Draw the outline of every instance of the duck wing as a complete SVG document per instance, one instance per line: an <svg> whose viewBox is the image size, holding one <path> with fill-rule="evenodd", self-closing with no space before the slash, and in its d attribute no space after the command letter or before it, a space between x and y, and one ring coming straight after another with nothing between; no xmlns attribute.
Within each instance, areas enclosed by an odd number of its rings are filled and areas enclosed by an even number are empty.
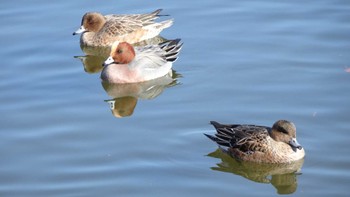
<svg viewBox="0 0 350 197"><path fill-rule="evenodd" d="M163 10L159 9L151 13L143 14L132 14L116 15L114 14L105 16L106 20L106 24L102 27L101 32L105 32L109 35L114 36L119 36L131 33L144 27L155 23L155 21L154 20L160 16L162 16L158 14Z"/></svg>
<svg viewBox="0 0 350 197"><path fill-rule="evenodd" d="M221 124L212 120L211 123L215 128L217 132L215 136L204 134L219 145L228 148L237 148L243 152L252 152L259 151L264 152L266 148L267 141L267 137L269 136L268 132L270 129L269 127L253 125L230 124L230 125Z"/></svg>
<svg viewBox="0 0 350 197"><path fill-rule="evenodd" d="M135 59L132 64L139 65L143 65L144 69L149 71L158 69L163 66L168 62L174 62L177 58L180 51L183 43L180 43L180 39L175 39L177 40L172 40L166 41L158 45L149 45L141 47L135 47L136 54Z"/></svg>

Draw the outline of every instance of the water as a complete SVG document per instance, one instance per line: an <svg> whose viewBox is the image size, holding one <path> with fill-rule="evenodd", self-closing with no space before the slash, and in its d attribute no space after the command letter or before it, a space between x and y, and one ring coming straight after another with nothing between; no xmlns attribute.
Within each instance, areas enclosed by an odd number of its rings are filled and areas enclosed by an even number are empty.
<svg viewBox="0 0 350 197"><path fill-rule="evenodd" d="M0 75L1 126L0 139L0 195L5 196L211 196L217 195L224 196L272 196L279 195L275 185L279 181L294 189L282 191L298 196L348 196L350 176L350 150L348 146L350 121L350 73L345 70L350 67L349 53L350 49L350 3L344 0L300 1L180 1L124 1L38 1L3 1L0 10L2 29L0 33L2 65ZM130 101L135 105L131 115L118 119L111 113L110 102L114 97L99 80L99 71L85 70L81 61L74 56L85 56L79 45L79 38L71 35L79 26L83 14L88 11L99 11L105 14L114 13L146 13L159 8L176 20L174 25L160 34L167 39L181 38L185 44L178 60L174 65L176 81L155 90L150 97L145 96ZM270 126L276 119L289 119L297 125L298 140L306 149L306 157L300 172L291 175L263 176L257 172L245 171L243 167L216 151L217 147L201 133L215 133L208 123L211 119L226 123L252 123ZM249 179L244 173L255 176L260 179ZM264 167L255 167L263 171Z"/></svg>

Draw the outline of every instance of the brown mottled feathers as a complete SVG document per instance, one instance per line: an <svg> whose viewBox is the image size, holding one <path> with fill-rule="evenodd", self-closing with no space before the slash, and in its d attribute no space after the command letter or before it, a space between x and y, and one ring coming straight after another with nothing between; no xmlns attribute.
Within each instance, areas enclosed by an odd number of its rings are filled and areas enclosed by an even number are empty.
<svg viewBox="0 0 350 197"><path fill-rule="evenodd" d="M107 23L103 26L101 31L99 32L105 32L109 35L113 36L118 35L122 35L130 33L138 29L148 25L153 24L155 19L159 17L158 13L162 11L159 9L151 13L146 14L116 15L109 15L105 16Z"/></svg>
<svg viewBox="0 0 350 197"><path fill-rule="evenodd" d="M222 150L223 150L231 156L239 160L256 162L271 163L288 163L302 159L305 155L305 152L301 145L296 141L296 127L292 122L285 120L278 120L273 124L272 128L263 126L251 125L225 125L212 121L211 123L218 132L214 135L209 135L205 134L206 136L218 144Z"/></svg>
<svg viewBox="0 0 350 197"><path fill-rule="evenodd" d="M264 152L266 151L267 139L269 127L260 126L252 125L224 125L214 121L211 121L211 124L216 128L217 132L214 137L206 134L205 135L220 145L229 148L236 148L245 153L249 154L256 151ZM262 143L256 143L260 141Z"/></svg>

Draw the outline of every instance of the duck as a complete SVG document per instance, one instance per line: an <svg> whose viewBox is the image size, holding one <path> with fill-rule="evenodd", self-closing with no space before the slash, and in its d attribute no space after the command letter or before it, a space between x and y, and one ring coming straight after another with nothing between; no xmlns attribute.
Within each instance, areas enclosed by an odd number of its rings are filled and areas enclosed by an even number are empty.
<svg viewBox="0 0 350 197"><path fill-rule="evenodd" d="M173 19L166 20L161 22L155 22L154 20L161 16L166 16L158 14L163 10L159 9L153 12L145 14L112 14L103 16L100 12L88 12L84 14L82 18L81 27L72 34L74 35L81 34L80 41L81 46L102 47L110 47L115 41L126 42L133 44L152 38L158 35L164 29L170 27L173 23Z"/></svg>
<svg viewBox="0 0 350 197"><path fill-rule="evenodd" d="M215 121L209 122L213 125L217 132L215 135L203 134L219 145L219 148L229 155L238 160L262 163L271 163L278 164L295 162L305 157L305 149L297 142L296 135L296 129L295 124L287 120L279 120L274 123L272 127L254 125L240 124L222 124Z"/></svg>
<svg viewBox="0 0 350 197"><path fill-rule="evenodd" d="M180 39L173 40L169 40L159 44L134 47L129 43L116 41L112 44L110 55L104 62L101 74L101 78L103 82L114 83L137 83L155 79L171 73L172 69L172 64L177 60L180 49L181 50L183 43L180 43Z"/></svg>

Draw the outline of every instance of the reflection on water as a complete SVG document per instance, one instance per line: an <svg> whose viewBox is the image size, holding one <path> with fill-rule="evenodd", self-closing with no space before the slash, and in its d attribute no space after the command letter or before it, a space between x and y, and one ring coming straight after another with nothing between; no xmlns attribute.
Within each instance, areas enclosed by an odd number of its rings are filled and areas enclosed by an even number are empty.
<svg viewBox="0 0 350 197"><path fill-rule="evenodd" d="M80 59L83 65L84 69L85 72L90 73L97 73L101 71L103 67L102 66L103 62L109 57L110 53L110 47L95 47L80 45L81 49L85 55L83 56L76 56L74 57ZM133 46L138 46L153 45L161 43L168 40L160 36L156 36L156 37L146 40L133 44Z"/></svg>
<svg viewBox="0 0 350 197"><path fill-rule="evenodd" d="M104 100L108 102L113 115L118 118L123 117L131 116L136 106L138 99L146 99L150 100L155 98L159 96L166 88L171 87L178 85L177 78L181 77L181 75L177 73L173 70L169 74L159 78L152 80L138 83L122 84L116 84L105 82L101 82L104 89L109 96L114 99Z"/></svg>
<svg viewBox="0 0 350 197"><path fill-rule="evenodd" d="M138 99L134 97L130 96L126 96L124 97L111 99L109 100L105 100L105 102L108 102L112 113L115 117L120 118L130 116L132 115L136 106L137 102Z"/></svg>
<svg viewBox="0 0 350 197"><path fill-rule="evenodd" d="M212 167L211 169L214 170L231 173L238 175L255 182L262 183L271 183L277 190L277 194L289 194L294 193L297 189L297 178L304 162L304 159L288 164L266 164L254 163L250 162L238 161L229 156L219 149L216 150L208 155L208 156L221 159L221 163L218 163L216 167Z"/></svg>
<svg viewBox="0 0 350 197"><path fill-rule="evenodd" d="M88 55L84 56L76 56L74 57L80 59L83 64L84 70L85 72L90 73L97 73L101 72L102 68L103 68L102 64L106 59L108 57L100 56L91 55Z"/></svg>

